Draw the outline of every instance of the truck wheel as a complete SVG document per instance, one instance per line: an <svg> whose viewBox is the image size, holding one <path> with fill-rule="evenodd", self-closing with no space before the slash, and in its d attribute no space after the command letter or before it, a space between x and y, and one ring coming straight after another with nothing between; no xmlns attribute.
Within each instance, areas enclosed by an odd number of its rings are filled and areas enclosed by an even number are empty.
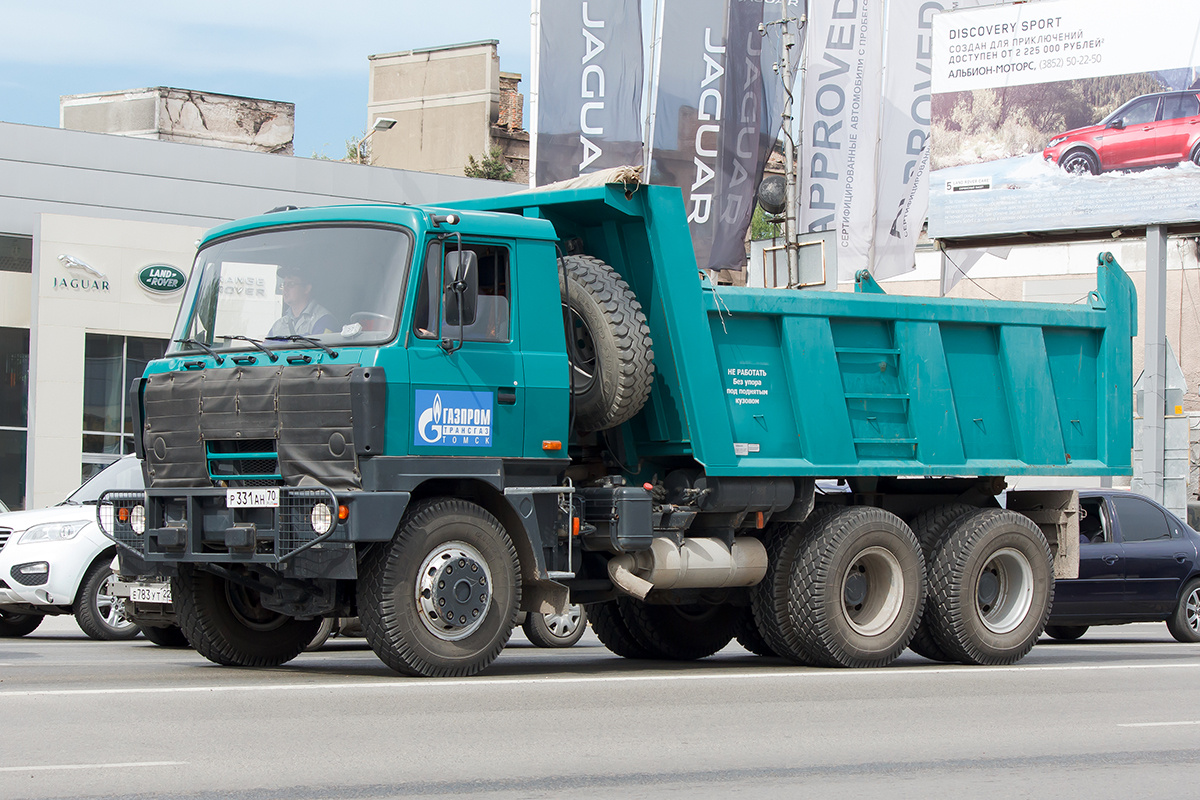
<svg viewBox="0 0 1200 800"><path fill-rule="evenodd" d="M1193 580L1185 587L1175 611L1167 621L1168 630L1177 641L1185 643L1193 643L1200 642L1200 580Z"/></svg>
<svg viewBox="0 0 1200 800"><path fill-rule="evenodd" d="M174 600L179 624L190 644L203 656L213 662L227 666L254 667L278 666L291 660L301 653L320 625L318 619L300 620L263 607L258 592L208 572L181 564L179 577L171 582L174 590L177 586L179 591Z"/></svg>
<svg viewBox="0 0 1200 800"><path fill-rule="evenodd" d="M1053 625L1047 625L1044 630L1045 634L1056 640L1063 641L1075 641L1082 637L1087 631L1089 626Z"/></svg>
<svg viewBox="0 0 1200 800"><path fill-rule="evenodd" d="M140 631L137 625L128 619L125 614L124 601L112 595L111 587L114 577L111 566L111 554L97 559L88 569L79 587L73 609L76 620L82 631L92 639L114 641L134 638Z"/></svg>
<svg viewBox="0 0 1200 800"><path fill-rule="evenodd" d="M649 396L654 372L652 344L646 319L637 300L626 282L607 263L588 256L574 255L561 258L560 289L571 329L568 333L568 352L572 369L572 391L575 408L575 428L583 433L608 429L626 422L640 411Z"/></svg>
<svg viewBox="0 0 1200 800"><path fill-rule="evenodd" d="M564 614L546 613L528 613L522 627L523 631L531 643L538 647L547 648L560 648L571 647L581 639L587 627L587 616L582 604L571 604Z"/></svg>
<svg viewBox="0 0 1200 800"><path fill-rule="evenodd" d="M358 584L358 607L366 639L379 658L392 669L406 675L433 677L462 677L480 673L500 655L515 625L521 594L520 567L514 545L497 519L477 504L457 499L441 498L418 503L406 514L393 541L373 549L363 561Z"/></svg>
<svg viewBox="0 0 1200 800"><path fill-rule="evenodd" d="M141 628L143 635L151 642L161 647L174 648L183 648L188 647L189 643L181 628L175 625L164 627L145 627Z"/></svg>
<svg viewBox="0 0 1200 800"><path fill-rule="evenodd" d="M805 536L797 553L788 588L788 612L794 637L793 648L818 666L879 667L892 662L909 645L921 616L924 599L924 562L917 539L909 527L892 513L874 507L850 506L824 518Z"/></svg>
<svg viewBox="0 0 1200 800"><path fill-rule="evenodd" d="M0 638L12 638L25 636L37 628L44 620L44 616L37 614L26 614L14 613L0 610Z"/></svg>
<svg viewBox="0 0 1200 800"><path fill-rule="evenodd" d="M651 658L670 660L697 660L718 652L731 642L734 636L735 607L725 604L662 605L645 603L621 596L617 601L621 614L634 638L649 652Z"/></svg>
<svg viewBox="0 0 1200 800"><path fill-rule="evenodd" d="M816 508L802 523L773 523L768 526L764 543L768 552L768 568L763 580L751 588L751 609L758 627L769 647L778 655L794 663L806 666L815 666L804 653L795 650L792 619L788 611L788 588L797 553L806 536L825 519L841 510L842 506L823 506Z"/></svg>
<svg viewBox="0 0 1200 800"><path fill-rule="evenodd" d="M920 544L927 567L932 561L932 553L949 528L963 517L976 511L975 507L960 503L955 503L930 508L920 513L911 521L910 525ZM928 597L923 614L909 647L912 651L931 660L946 663L956 660L942 649L933 634L930 618L930 604Z"/></svg>
<svg viewBox="0 0 1200 800"><path fill-rule="evenodd" d="M637 642L618 609L616 600L590 604L587 608L588 618L593 630L602 643L613 653L624 658L637 659L648 659L653 657L650 651Z"/></svg>
<svg viewBox="0 0 1200 800"><path fill-rule="evenodd" d="M1028 653L1045 627L1053 598L1053 576L1050 552L1043 534L1029 518L1010 510L985 509L963 518L953 525L936 549L929 567L929 608L933 634L944 651L958 662L980 665L1014 664Z"/></svg>
<svg viewBox="0 0 1200 800"><path fill-rule="evenodd" d="M766 657L777 657L777 653L770 645L758 627L751 606L737 608L734 620L734 637L741 646L753 654Z"/></svg>

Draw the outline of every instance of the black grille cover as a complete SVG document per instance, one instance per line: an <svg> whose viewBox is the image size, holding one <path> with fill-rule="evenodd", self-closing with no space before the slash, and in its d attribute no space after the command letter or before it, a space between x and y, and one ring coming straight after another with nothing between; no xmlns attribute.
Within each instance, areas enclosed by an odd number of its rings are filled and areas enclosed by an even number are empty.
<svg viewBox="0 0 1200 800"><path fill-rule="evenodd" d="M355 365L299 365L295 366L240 367L154 374L146 379L143 397L145 413L144 443L150 486L158 488L212 487L206 463L206 441L273 440L279 455L279 470L285 485L297 486L307 477L336 490L361 487L354 448L351 408L351 379Z"/></svg>

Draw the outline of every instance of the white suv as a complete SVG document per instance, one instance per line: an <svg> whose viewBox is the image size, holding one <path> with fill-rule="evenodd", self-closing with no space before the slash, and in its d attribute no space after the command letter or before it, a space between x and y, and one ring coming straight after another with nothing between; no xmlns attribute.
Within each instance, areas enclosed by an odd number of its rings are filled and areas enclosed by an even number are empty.
<svg viewBox="0 0 1200 800"><path fill-rule="evenodd" d="M144 488L140 463L132 456L126 456L104 469L58 505L43 509L0 513L0 637L24 636L39 627L45 615L74 614L81 629L93 639L110 640L133 638L140 629L125 617L124 604L112 596L112 563L115 545L101 533L96 521L96 501L102 492L115 489L132 490Z"/></svg>

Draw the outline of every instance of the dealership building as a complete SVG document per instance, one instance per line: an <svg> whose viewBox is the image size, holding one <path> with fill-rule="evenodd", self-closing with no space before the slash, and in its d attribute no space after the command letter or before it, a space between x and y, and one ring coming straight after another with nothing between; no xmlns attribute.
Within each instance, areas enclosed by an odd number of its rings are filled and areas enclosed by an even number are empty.
<svg viewBox="0 0 1200 800"><path fill-rule="evenodd" d="M206 230L234 218L258 214L282 205L307 206L362 202L425 203L505 193L518 185L291 156L248 148L200 146L153 133L154 103L166 104L162 98L134 98L119 110L124 125L139 114L151 122L148 131L125 136L0 123L0 400L0 500L12 508L43 506L61 501L84 479L132 448L132 425L126 390L148 360L164 353L198 239Z"/></svg>

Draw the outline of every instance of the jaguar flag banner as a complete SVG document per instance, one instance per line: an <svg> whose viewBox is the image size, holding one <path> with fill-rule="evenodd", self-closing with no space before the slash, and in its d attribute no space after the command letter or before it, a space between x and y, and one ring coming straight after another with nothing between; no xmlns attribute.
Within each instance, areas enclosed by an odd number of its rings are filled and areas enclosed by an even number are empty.
<svg viewBox="0 0 1200 800"><path fill-rule="evenodd" d="M678 186L682 189L698 267L707 269L744 268L746 258L744 237L751 218L758 183L780 127L785 81L771 67L781 59L779 27L770 25L760 32L759 25L780 18L780 0L663 0L660 21L662 36L657 57L657 86L652 142L651 183ZM789 6L801 7L800 0L788 0Z"/></svg>
<svg viewBox="0 0 1200 800"><path fill-rule="evenodd" d="M883 55L883 0L825 0L811 4L808 15L809 38L802 109L802 148L798 168L800 188L799 211L801 232L836 230L837 256L841 280L851 279L857 271L871 266L871 247L875 226L876 188L876 154L880 131Z"/></svg>
<svg viewBox="0 0 1200 800"><path fill-rule="evenodd" d="M708 267L712 269L742 269L746 262L745 237L753 212L757 189L782 124L781 116L787 91L794 83L799 54L803 48L803 30L795 37L790 75L785 76L774 71L775 64L781 64L782 32L777 22L780 18L780 0L730 0L727 19L727 53L724 85L729 104L721 122L713 228ZM800 0L788 0L789 17L798 18L803 12Z"/></svg>
<svg viewBox="0 0 1200 800"><path fill-rule="evenodd" d="M886 278L912 270L917 239L924 223L929 201L929 179L933 19L940 12L956 8L973 7L994 0L888 0L887 15L886 64L883 81L876 195L877 215L870 255L871 271L876 278Z"/></svg>
<svg viewBox="0 0 1200 800"><path fill-rule="evenodd" d="M538 186L617 166L642 164L641 93L644 73L641 17L639 0L532 0L536 49L533 70L533 112L531 185Z"/></svg>

